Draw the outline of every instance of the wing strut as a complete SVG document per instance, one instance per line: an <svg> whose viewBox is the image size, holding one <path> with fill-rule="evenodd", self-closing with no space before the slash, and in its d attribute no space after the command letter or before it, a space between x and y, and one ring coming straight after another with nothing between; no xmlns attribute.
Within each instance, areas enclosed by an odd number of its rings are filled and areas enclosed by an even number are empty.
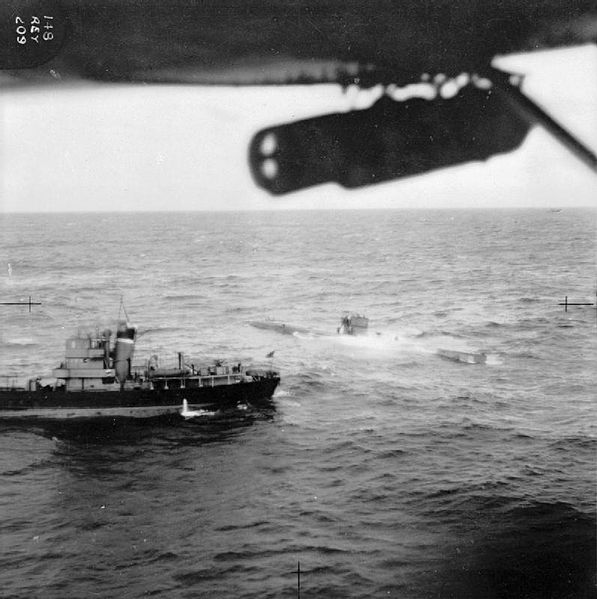
<svg viewBox="0 0 597 599"><path fill-rule="evenodd" d="M593 171L597 172L597 155L556 121L537 104L523 93L518 86L514 85L510 82L512 75L497 69L492 68L487 76L493 84L495 89L499 90L509 102L514 110L531 124L540 124L561 143L565 146L578 158L590 167Z"/></svg>

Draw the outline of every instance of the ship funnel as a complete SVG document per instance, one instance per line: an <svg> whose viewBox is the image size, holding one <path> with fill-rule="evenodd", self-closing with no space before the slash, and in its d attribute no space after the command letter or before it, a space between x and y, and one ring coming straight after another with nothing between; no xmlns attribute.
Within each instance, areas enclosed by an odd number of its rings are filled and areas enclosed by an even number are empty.
<svg viewBox="0 0 597 599"><path fill-rule="evenodd" d="M120 321L116 334L116 339L114 353L114 366L116 377L122 386L127 378L130 376L131 364L136 336L137 328L129 323L124 321Z"/></svg>

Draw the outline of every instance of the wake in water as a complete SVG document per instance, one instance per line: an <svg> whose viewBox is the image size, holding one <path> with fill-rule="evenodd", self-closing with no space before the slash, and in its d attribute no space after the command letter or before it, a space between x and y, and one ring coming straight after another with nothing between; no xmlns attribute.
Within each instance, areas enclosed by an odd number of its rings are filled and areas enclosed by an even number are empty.
<svg viewBox="0 0 597 599"><path fill-rule="evenodd" d="M180 414L185 420L210 416L214 416L217 412L203 409L190 409L187 400L183 398L183 405Z"/></svg>
<svg viewBox="0 0 597 599"><path fill-rule="evenodd" d="M500 363L497 356L468 346L461 339L447 335L439 337L430 337L423 340L421 334L414 337L402 332L378 332L370 335L356 337L344 336L330 336L324 337L327 341L352 348L360 348L364 350L372 350L388 354L397 352L424 355L438 356L445 359L466 364L484 364L495 365Z"/></svg>

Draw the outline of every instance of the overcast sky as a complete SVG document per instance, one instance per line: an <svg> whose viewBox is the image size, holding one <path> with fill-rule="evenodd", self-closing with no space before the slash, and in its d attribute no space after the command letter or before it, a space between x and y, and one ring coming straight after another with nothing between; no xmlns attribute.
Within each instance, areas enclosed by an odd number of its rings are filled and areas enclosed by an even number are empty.
<svg viewBox="0 0 597 599"><path fill-rule="evenodd" d="M252 135L263 127L355 107L363 107L372 101L372 92L344 93L338 85L253 88L89 84L77 87L61 86L0 91L2 137L0 172L0 207L2 211L101 211L337 208L538 207L595 206L597 202L597 176L540 128L533 129L520 150L479 163L460 166L409 179L348 191L332 183L281 197L273 197L255 186L247 164L247 148ZM523 90L593 149L597 151L597 47L576 48L503 58L499 65L527 75Z"/></svg>

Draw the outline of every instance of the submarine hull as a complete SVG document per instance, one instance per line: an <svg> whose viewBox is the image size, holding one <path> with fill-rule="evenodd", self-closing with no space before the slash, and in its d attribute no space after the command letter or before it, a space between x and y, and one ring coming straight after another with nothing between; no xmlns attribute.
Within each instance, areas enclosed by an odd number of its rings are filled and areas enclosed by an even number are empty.
<svg viewBox="0 0 597 599"><path fill-rule="evenodd" d="M438 349L437 354L441 357L455 362L459 362L469 364L485 364L487 361L487 354L480 352L466 352L462 351Z"/></svg>
<svg viewBox="0 0 597 599"><path fill-rule="evenodd" d="M255 328L266 330L269 330L283 334L292 335L296 333L309 334L314 333L311 330L303 327L299 327L275 321L253 321L248 323Z"/></svg>

